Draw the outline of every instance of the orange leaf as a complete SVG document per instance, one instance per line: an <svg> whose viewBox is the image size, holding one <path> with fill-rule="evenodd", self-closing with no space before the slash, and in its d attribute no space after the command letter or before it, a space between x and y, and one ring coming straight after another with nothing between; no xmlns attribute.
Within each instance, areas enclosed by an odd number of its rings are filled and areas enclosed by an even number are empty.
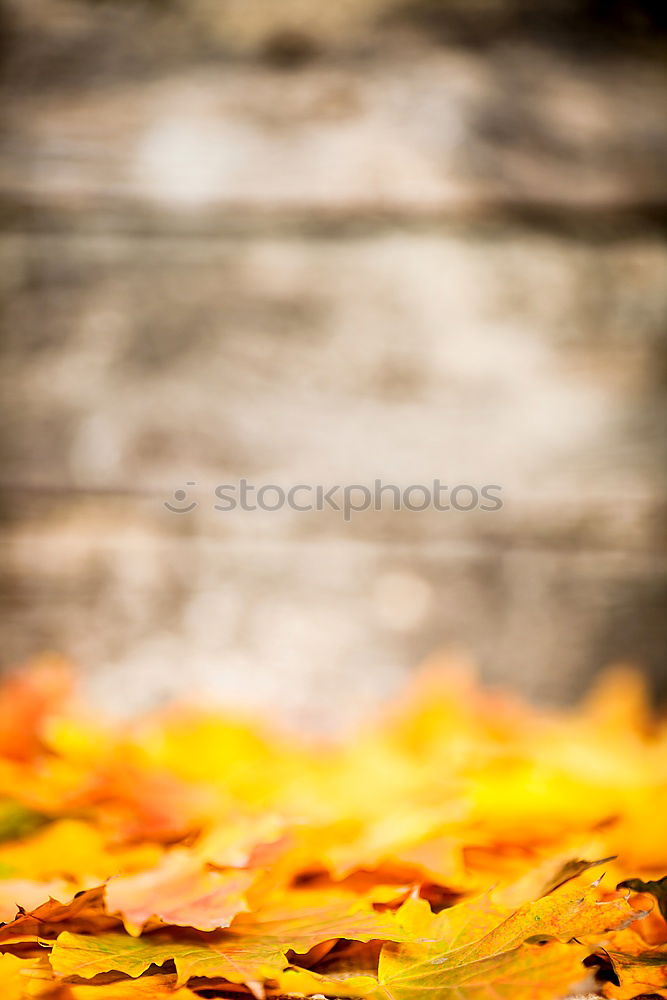
<svg viewBox="0 0 667 1000"><path fill-rule="evenodd" d="M227 927L235 915L248 908L245 893L257 876L253 872L232 869L224 872L208 870L196 856L184 850L174 850L165 855L156 868L140 873L111 879L106 887L106 906L109 914L120 914L128 933L138 936L152 917L163 923L209 931Z"/></svg>

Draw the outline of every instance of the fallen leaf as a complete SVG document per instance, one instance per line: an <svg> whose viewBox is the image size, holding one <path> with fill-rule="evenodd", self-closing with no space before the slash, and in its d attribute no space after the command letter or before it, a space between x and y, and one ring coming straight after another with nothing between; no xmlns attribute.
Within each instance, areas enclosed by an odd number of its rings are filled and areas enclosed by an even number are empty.
<svg viewBox="0 0 667 1000"><path fill-rule="evenodd" d="M667 920L667 875L660 879L644 881L638 878L634 878L623 880L617 885L617 889L626 888L639 893L647 893L651 895L657 900L660 911L664 919Z"/></svg>
<svg viewBox="0 0 667 1000"><path fill-rule="evenodd" d="M429 931L438 935L436 941L385 946L381 954L379 968L379 985L372 997L408 1000L417 995L445 996L449 990L459 1000L475 1000L491 996L539 999L563 991L581 978L582 947L565 944L580 935L599 933L624 926L636 915L623 897L605 903L598 901L595 885L586 889L567 886L521 908L498 923L498 914L483 901L472 904L462 903L436 916L430 921L421 919L418 926L421 934Z"/></svg>
<svg viewBox="0 0 667 1000"><path fill-rule="evenodd" d="M433 673L381 721L366 720L359 733L343 742L308 743L228 715L175 708L118 727L73 702L67 670L49 663L12 678L0 693L0 920L0 997L16 1000L139 1000L217 996L231 1000L292 995L387 1000L557 1000L595 971L603 995L622 1000L648 993L667 998L664 872L667 868L667 812L655 807L667 797L667 724L650 713L642 686L628 673L604 682L585 706L566 712L535 710L508 696L481 690L471 678ZM623 891L614 893L586 873L598 864Z"/></svg>
<svg viewBox="0 0 667 1000"><path fill-rule="evenodd" d="M255 872L232 869L224 872L207 869L195 854L184 850L173 850L164 856L158 866L138 874L111 878L106 887L106 906L109 913L121 915L127 932L137 937L153 917L164 923L210 931L227 927L238 913L247 909L246 892L256 878Z"/></svg>
<svg viewBox="0 0 667 1000"><path fill-rule="evenodd" d="M56 975L89 978L103 972L117 971L135 977L144 973L152 964L160 965L173 960L177 969L179 985L194 977L220 977L235 983L255 983L277 974L288 965L287 952L304 953L321 942L342 938L360 941L400 939L405 935L391 916L345 902L320 907L316 903L304 910L297 905L287 914L279 911L263 913L263 919L241 915L230 930L216 934L180 936L156 932L137 938L117 933L90 936L64 931L54 944L51 961Z"/></svg>

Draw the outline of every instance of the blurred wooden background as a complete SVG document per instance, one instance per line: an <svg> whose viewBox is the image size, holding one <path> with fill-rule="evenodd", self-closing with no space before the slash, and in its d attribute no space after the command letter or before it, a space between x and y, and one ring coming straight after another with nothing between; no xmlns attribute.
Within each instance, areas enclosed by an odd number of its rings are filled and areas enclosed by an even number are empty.
<svg viewBox="0 0 667 1000"><path fill-rule="evenodd" d="M0 168L3 432L2 612L4 664L52 647L76 659L94 697L128 713L179 693L208 695L242 707L276 707L296 721L325 726L362 714L434 649L455 646L474 655L486 680L513 684L536 699L567 700L583 691L591 674L612 659L640 661L660 692L666 679L665 421L667 258L666 14L658 3L365 0L326 5L310 0L4 0L2 7L3 132ZM346 524L336 513L216 513L213 488L245 477L256 483L470 482L502 484L505 507L498 513L366 512ZM179 517L162 503L189 481L198 510Z"/></svg>

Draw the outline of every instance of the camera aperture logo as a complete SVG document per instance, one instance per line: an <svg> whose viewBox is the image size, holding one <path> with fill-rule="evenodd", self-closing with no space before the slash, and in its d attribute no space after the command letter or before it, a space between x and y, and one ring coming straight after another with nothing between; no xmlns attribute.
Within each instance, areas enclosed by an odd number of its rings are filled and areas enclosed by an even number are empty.
<svg viewBox="0 0 667 1000"><path fill-rule="evenodd" d="M441 512L499 512L505 504L502 498L503 486L496 484L475 485L462 483L450 486L435 478L428 484L413 484L402 486L377 479L370 485L357 483L329 485L300 483L290 486L282 486L274 483L256 484L242 478L238 483L217 485L212 490L211 509L219 513L263 511L271 513L287 509L299 513L333 511L341 514L344 521L349 523L355 515L369 511L386 511L420 513L429 510ZM164 501L164 507L174 514L188 514L200 506L200 502L182 487L174 490L172 501ZM187 481L186 487L197 487L197 481Z"/></svg>

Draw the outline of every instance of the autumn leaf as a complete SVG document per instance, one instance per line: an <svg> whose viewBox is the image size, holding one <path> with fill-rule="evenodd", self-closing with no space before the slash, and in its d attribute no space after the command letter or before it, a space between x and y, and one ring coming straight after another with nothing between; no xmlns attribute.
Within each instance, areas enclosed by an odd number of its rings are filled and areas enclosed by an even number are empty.
<svg viewBox="0 0 667 1000"><path fill-rule="evenodd" d="M32 664L30 670L13 673L5 679L0 704L0 755L11 760L27 760L44 750L45 727L48 719L63 709L72 695L72 674L64 660L53 656L45 656Z"/></svg>
<svg viewBox="0 0 667 1000"><path fill-rule="evenodd" d="M656 900L663 918L667 921L667 875L660 879L644 881L638 878L633 878L624 880L617 885L617 889L627 888L634 892L651 894Z"/></svg>
<svg viewBox="0 0 667 1000"><path fill-rule="evenodd" d="M0 950L0 997L15 1000L144 1000L151 998L322 996L370 1000L556 1000L594 972L603 995L621 1000L649 993L667 997L667 924L664 919L667 813L654 805L667 799L667 724L651 716L641 685L625 673L604 682L584 706L568 712L537 711L511 697L481 691L469 677L432 674L394 711L342 742L308 743L222 713L174 709L117 727L76 706L62 664L45 663L12 678L0 693ZM586 873L601 864L619 893Z"/></svg>
<svg viewBox="0 0 667 1000"><path fill-rule="evenodd" d="M379 1000L410 1000L417 996L445 997L449 995L459 1000L488 1000L498 998L537 1000L542 998L558 996L582 978L582 948L556 943L541 946L525 944L509 952L503 952L470 962L439 963L437 959L422 961L417 951L406 951L392 960L385 958L380 971L381 978L379 986L370 996Z"/></svg>
<svg viewBox="0 0 667 1000"><path fill-rule="evenodd" d="M173 850L162 859L158 866L138 874L112 878L106 886L106 906L109 914L121 914L127 932L137 937L153 917L164 923L210 931L228 926L235 915L248 908L245 894L257 876L251 871L230 870L223 872L207 869L196 855L184 850Z"/></svg>
<svg viewBox="0 0 667 1000"><path fill-rule="evenodd" d="M63 902L67 902L75 895L75 890L64 881L58 880L42 883L26 879L2 879L0 883L0 922L7 923L11 922L21 910L31 910L37 907L46 899L55 898Z"/></svg>
<svg viewBox="0 0 667 1000"><path fill-rule="evenodd" d="M119 921L107 915L103 907L103 887L97 888L77 893L70 902L63 903L53 898L48 898L34 909L19 912L12 921L0 927L0 952L15 951L21 955L28 951L39 952L43 943L47 943L56 938L59 933L66 928L74 931L85 930L92 933L105 931L119 926Z"/></svg>
<svg viewBox="0 0 667 1000"><path fill-rule="evenodd" d="M21 974L21 970L24 963L18 958L12 955L0 955L0 994L4 1000L22 1000L23 994L23 980Z"/></svg>
<svg viewBox="0 0 667 1000"><path fill-rule="evenodd" d="M20 803L10 799L0 800L0 847L4 841L11 841L16 838L24 836L38 828L49 819L42 814L26 807Z"/></svg>
<svg viewBox="0 0 667 1000"><path fill-rule="evenodd" d="M281 994L304 997L313 996L330 996L347 1000L354 1000L373 996L378 988L377 977L360 974L343 977L322 975L307 969L295 967L288 967L275 975L276 986Z"/></svg>
<svg viewBox="0 0 667 1000"><path fill-rule="evenodd" d="M35 880L66 879L78 889L93 887L115 874L145 870L158 862L164 853L158 846L149 844L122 846L116 844L93 823L74 819L55 820L31 834L0 845L0 867L16 876Z"/></svg>
<svg viewBox="0 0 667 1000"><path fill-rule="evenodd" d="M604 996L614 1000L631 1000L640 995L648 995L661 997L667 995L667 950L663 947L647 948L645 941L634 929L630 928L609 938L604 947L593 953L586 961L587 966L595 970L598 983Z"/></svg>
<svg viewBox="0 0 667 1000"><path fill-rule="evenodd" d="M379 967L379 986L373 997L409 1000L417 994L443 996L449 991L460 1000L475 1000L490 996L529 997L533 1000L567 988L581 978L581 947L564 944L579 935L598 933L624 926L637 916L623 897L600 903L594 885L585 889L566 887L536 901L528 903L499 923L495 912L486 909L486 904L459 904L433 918L429 927L440 936L438 942L387 946L382 951ZM430 921L421 918L418 925L421 933L428 929ZM489 931L488 923L497 923Z"/></svg>
<svg viewBox="0 0 667 1000"><path fill-rule="evenodd" d="M188 988L175 986L174 977L154 975L143 979L133 980L124 980L95 985L77 983L62 987L62 997L56 996L52 1000L201 1000L198 996Z"/></svg>
<svg viewBox="0 0 667 1000"><path fill-rule="evenodd" d="M161 965L170 960L175 963L179 983L185 983L192 976L223 978L235 983L254 983L275 975L288 965L287 952L304 954L320 942L343 938L359 941L402 939L405 933L391 917L346 901L318 907L316 899L306 908L296 906L288 913L267 911L260 920L247 914L237 918L229 931L211 935L174 936L160 931L136 938L117 933L91 936L62 932L54 945L51 962L57 975L89 978L103 972L117 971L135 977L144 973L152 964Z"/></svg>

